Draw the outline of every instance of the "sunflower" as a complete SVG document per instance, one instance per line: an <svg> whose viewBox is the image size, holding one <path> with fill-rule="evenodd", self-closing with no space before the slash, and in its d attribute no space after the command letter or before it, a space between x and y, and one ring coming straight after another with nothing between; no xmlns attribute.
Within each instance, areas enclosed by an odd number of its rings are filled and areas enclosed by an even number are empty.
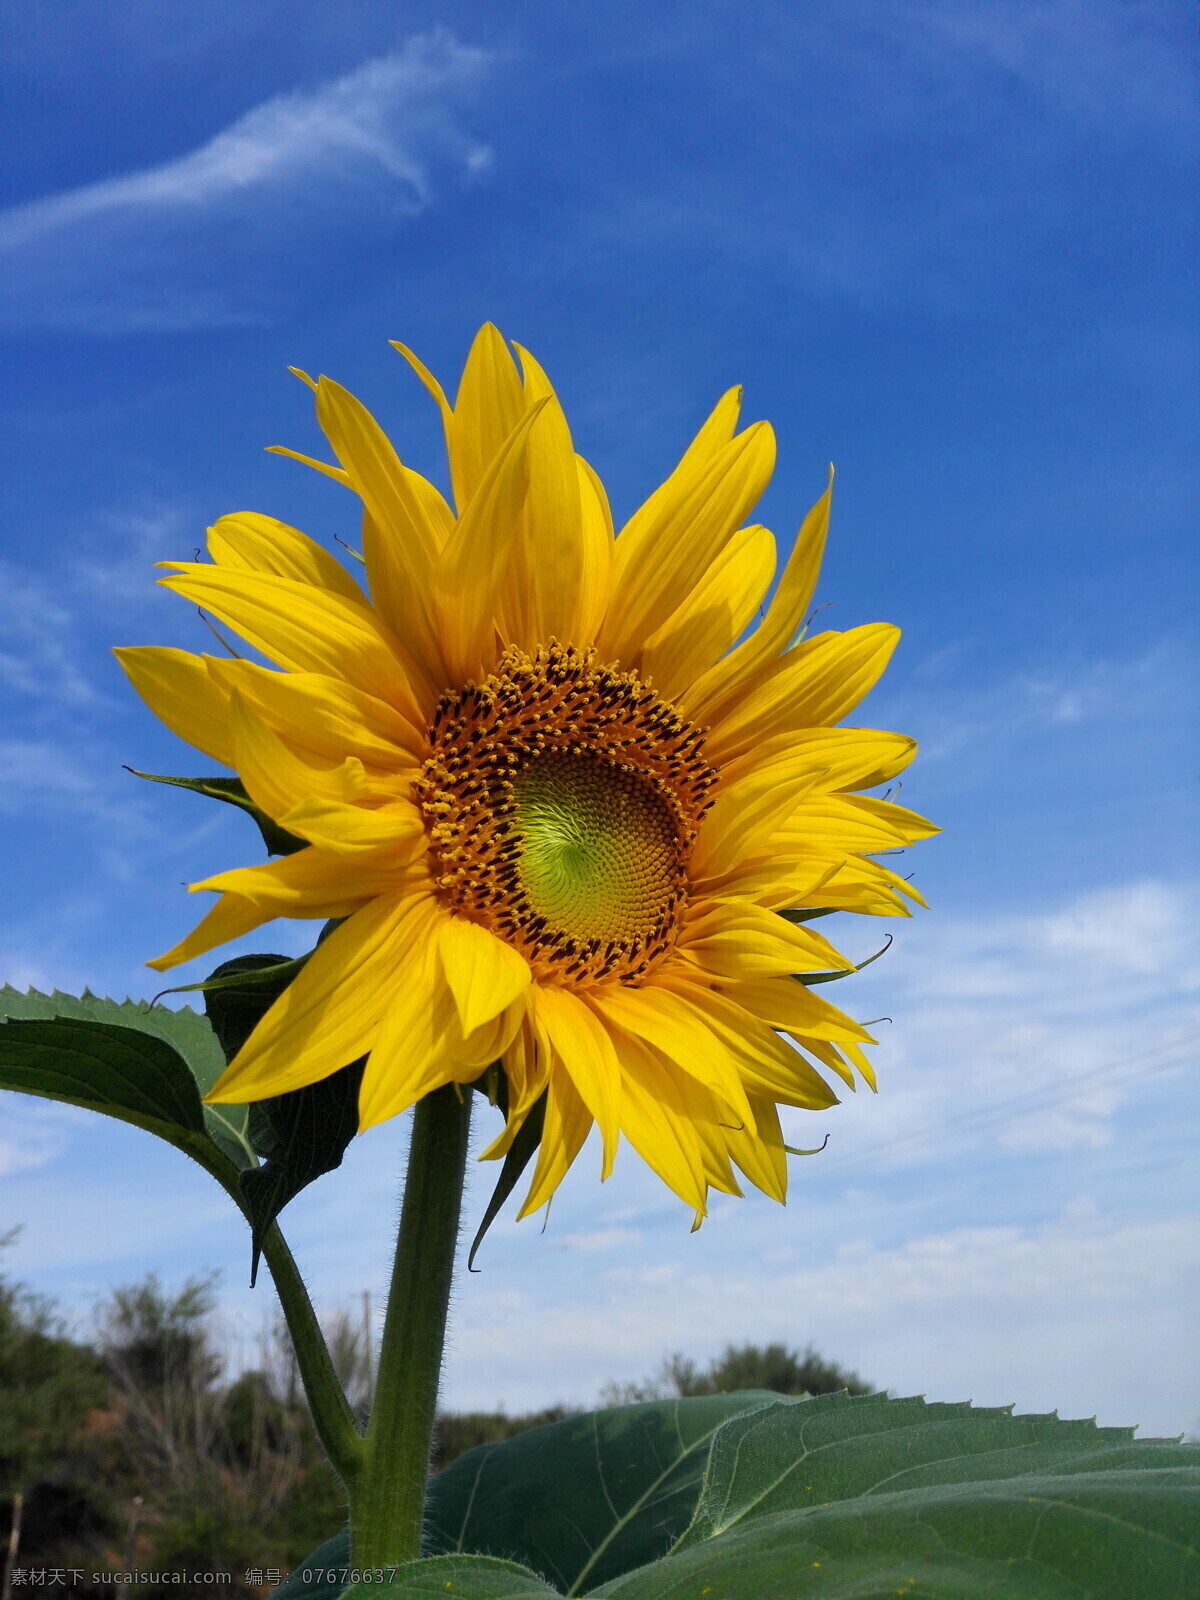
<svg viewBox="0 0 1200 1600"><path fill-rule="evenodd" d="M831 484L804 520L769 607L743 640L775 577L776 541L764 526L743 526L774 468L774 434L764 421L738 431L741 389L725 393L671 474L615 535L603 485L574 447L562 407L538 362L486 324L473 342L454 406L413 352L395 344L435 399L444 424L454 505L399 457L371 413L336 381L306 377L336 465L278 449L340 482L362 500L365 586L306 534L258 513L226 515L207 532L210 563L165 562L164 586L201 605L284 670L153 646L115 651L139 695L178 736L237 773L253 803L305 846L280 859L223 872L190 886L220 894L191 935L148 965L162 972L277 918L342 919L247 1039L207 1099L245 1103L299 1089L366 1055L358 1112L361 1130L395 1116L441 1085L473 1083L497 1061L506 1077L506 1124L483 1158L501 1156L544 1096L544 1127L523 1217L548 1201L596 1122L608 1177L622 1136L701 1219L710 1188L741 1195L735 1171L781 1202L787 1178L778 1105L824 1110L838 1101L818 1067L854 1086L856 1070L874 1089L865 1029L796 978L846 972L853 964L810 924L818 911L904 916L915 890L872 857L938 831L913 811L858 793L892 779L914 756L915 741L891 732L837 727L881 676L899 633L883 623L801 637L827 534Z"/></svg>

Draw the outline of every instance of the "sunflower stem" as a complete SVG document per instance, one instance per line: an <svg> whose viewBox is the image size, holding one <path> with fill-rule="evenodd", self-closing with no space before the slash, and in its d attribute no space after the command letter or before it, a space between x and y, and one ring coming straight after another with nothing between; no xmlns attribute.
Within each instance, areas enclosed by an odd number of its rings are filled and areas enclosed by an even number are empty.
<svg viewBox="0 0 1200 1600"><path fill-rule="evenodd" d="M350 1489L351 1562L354 1567L386 1566L416 1558L420 1553L422 1522L453 1267L458 1239L472 1094L449 1084L416 1102L400 1224L374 1397L360 1474Z"/></svg>

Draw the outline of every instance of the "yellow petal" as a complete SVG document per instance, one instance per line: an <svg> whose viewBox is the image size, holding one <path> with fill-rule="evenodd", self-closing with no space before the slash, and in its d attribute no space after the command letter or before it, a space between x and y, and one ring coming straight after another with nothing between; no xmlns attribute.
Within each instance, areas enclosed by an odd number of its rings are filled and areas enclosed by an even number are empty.
<svg viewBox="0 0 1200 1600"><path fill-rule="evenodd" d="M849 969L853 964L809 925L795 925L759 905L748 902L716 902L701 914L689 915L680 933L676 951L713 975L739 980L802 972Z"/></svg>
<svg viewBox="0 0 1200 1600"><path fill-rule="evenodd" d="M792 812L779 825L772 836L772 844L786 850L793 845L842 850L846 852L869 852L902 848L911 843L909 818L916 815L860 796L824 794L811 794L800 798ZM938 831L922 817L916 820L926 829ZM895 817L889 814L893 809L901 815Z"/></svg>
<svg viewBox="0 0 1200 1600"><path fill-rule="evenodd" d="M583 557L581 570L579 619L574 641L581 649L593 643L609 603L614 555L613 523L606 494L599 477L582 457L577 456L580 502L580 541Z"/></svg>
<svg viewBox="0 0 1200 1600"><path fill-rule="evenodd" d="M332 591L362 606L368 605L367 596L341 564L304 533L270 517L249 511L224 516L208 529L207 544L210 555L217 564L229 569L271 573Z"/></svg>
<svg viewBox="0 0 1200 1600"><path fill-rule="evenodd" d="M622 1070L621 1104L621 1131L642 1158L681 1199L702 1213L706 1206L706 1180L702 1144L676 1074L642 1039L620 1030L615 1040Z"/></svg>
<svg viewBox="0 0 1200 1600"><path fill-rule="evenodd" d="M621 1091L620 1066L606 1027L580 996L563 989L538 986L533 995L535 1027L543 1029L557 1063L569 1074L589 1113L599 1125L603 1142L602 1181L606 1180L612 1170L619 1134L619 1110Z"/></svg>
<svg viewBox="0 0 1200 1600"><path fill-rule="evenodd" d="M786 1153L777 1110L773 1102L763 1096L751 1095L758 1131L753 1137L743 1129L728 1129L725 1134L725 1141L729 1154L749 1180L764 1193L781 1203L786 1203L787 1182Z"/></svg>
<svg viewBox="0 0 1200 1600"><path fill-rule="evenodd" d="M463 1032L470 1033L505 1010L531 982L532 974L528 963L519 952L487 929L462 917L449 915L439 925L439 953L446 980L455 999Z"/></svg>
<svg viewBox="0 0 1200 1600"><path fill-rule="evenodd" d="M805 1108L824 1109L838 1103L837 1097L809 1062L783 1038L740 1006L716 990L670 980L673 987L688 998L683 1002L694 1007L728 1051L748 1092L769 1096L773 1100ZM754 1113L748 1106L749 1114L745 1119L747 1132L756 1132Z"/></svg>
<svg viewBox="0 0 1200 1600"><path fill-rule="evenodd" d="M530 1214L551 1198L585 1141L592 1124L592 1117L569 1075L562 1069L552 1073L548 1086L545 1120L533 1179L526 1199L518 1215L518 1220Z"/></svg>
<svg viewBox="0 0 1200 1600"><path fill-rule="evenodd" d="M911 762L917 752L917 740L901 734L871 729L825 727L791 730L754 747L721 765L722 784L731 784L748 775L769 770L780 771L801 761L812 769L824 769L826 776L821 786L836 791L870 788L891 780Z"/></svg>
<svg viewBox="0 0 1200 1600"><path fill-rule="evenodd" d="M361 797L367 788L362 762L351 756L337 766L313 767L292 752L234 689L229 700L230 727L237 770L252 802L276 821L310 795L349 802Z"/></svg>
<svg viewBox="0 0 1200 1600"><path fill-rule="evenodd" d="M381 1021L363 1077L359 1098L360 1131L397 1115L428 1093L454 1079L456 1065L454 1052L461 1039L454 999L445 981L437 957L438 931L448 918L434 900L424 901L407 926L407 942L393 979L391 1001Z"/></svg>
<svg viewBox="0 0 1200 1600"><path fill-rule="evenodd" d="M425 835L420 813L409 800L400 799L374 809L313 795L301 801L277 819L284 828L329 853L344 858L344 864L359 864L379 858L389 860L397 866L408 862L425 848Z"/></svg>
<svg viewBox="0 0 1200 1600"><path fill-rule="evenodd" d="M832 465L826 491L807 515L797 535L777 589L762 623L749 638L711 668L692 685L690 695L695 705L714 706L755 678L764 668L791 645L803 623L814 592L827 537L833 478Z"/></svg>
<svg viewBox="0 0 1200 1600"><path fill-rule="evenodd" d="M875 1042L867 1030L818 994L790 976L766 976L740 981L721 982L719 989L732 1001L772 1028L842 1042Z"/></svg>
<svg viewBox="0 0 1200 1600"><path fill-rule="evenodd" d="M228 869L189 886L192 891L217 890L237 895L260 907L268 918L279 916L302 918L348 914L325 909L332 904L349 903L352 908L372 898L406 888L415 883L428 883L428 875L418 866L398 870L395 864L375 862L350 865L344 860L322 854L314 848L305 848L288 856L251 867Z"/></svg>
<svg viewBox="0 0 1200 1600"><path fill-rule="evenodd" d="M332 380L321 377L317 395L317 418L366 507L363 536L364 552L373 603L391 631L406 643L430 705L445 684L445 673L429 599L430 580L446 531L430 514L426 496L421 493L373 416L353 395Z"/></svg>
<svg viewBox="0 0 1200 1600"><path fill-rule="evenodd" d="M210 909L187 937L161 956L145 963L154 970L164 972L222 944L245 935L277 915L235 894L224 894Z"/></svg>
<svg viewBox="0 0 1200 1600"><path fill-rule="evenodd" d="M662 988L633 989L612 983L589 994L589 1004L607 1021L649 1043L677 1067L703 1084L736 1119L752 1117L740 1078L729 1053L692 1003Z"/></svg>
<svg viewBox="0 0 1200 1600"><path fill-rule="evenodd" d="M448 458L450 463L453 492L460 510L469 497L459 479L455 459L454 426L454 413L441 385L431 372L408 347L398 341L390 341L393 347L408 361L438 405L442 416Z"/></svg>
<svg viewBox="0 0 1200 1600"><path fill-rule="evenodd" d="M454 407L450 444L451 473L458 513L461 517L526 410L526 400L516 366L499 330L492 323L485 323L476 335L467 358Z"/></svg>
<svg viewBox="0 0 1200 1600"><path fill-rule="evenodd" d="M688 876L694 884L732 869L750 855L762 851L810 792L825 780L822 769L812 770L804 759L797 759L781 770L775 768L765 773L752 770L728 785L722 783L713 804L701 824L688 861Z"/></svg>
<svg viewBox="0 0 1200 1600"><path fill-rule="evenodd" d="M227 767L235 767L232 743L228 726L228 695L219 684L210 680L207 663L210 658L167 647L117 647L113 651L137 692L155 715L183 740Z"/></svg>
<svg viewBox="0 0 1200 1600"><path fill-rule="evenodd" d="M616 571L609 608L597 642L603 654L613 659L631 660L643 643L691 593L729 537L736 531L767 485L775 460L774 436L768 424L758 422L726 445L690 483L685 478L679 495L665 499L658 514L649 522L635 549L623 556L625 533L615 542Z"/></svg>
<svg viewBox="0 0 1200 1600"><path fill-rule="evenodd" d="M551 637L576 643L584 593L585 548L582 543L579 473L569 430L562 408L543 370L528 352L516 345L524 372L524 406L546 402L537 427L530 431L526 455L530 482L507 570L499 609L501 630L507 640L531 653Z"/></svg>
<svg viewBox="0 0 1200 1600"><path fill-rule="evenodd" d="M722 396L670 475L629 519L622 530L618 566L620 570L640 550L668 506L684 498L697 479L733 437L740 411L743 394L742 386L734 386Z"/></svg>
<svg viewBox="0 0 1200 1600"><path fill-rule="evenodd" d="M353 754L367 769L415 777L428 752L427 738L387 703L331 676L305 672L277 672L250 662L205 658L209 673L227 697L235 688L258 715L294 752L307 754L328 765Z"/></svg>
<svg viewBox="0 0 1200 1600"><path fill-rule="evenodd" d="M326 463L286 447L278 446L268 446L265 453L273 453L300 462L329 477L343 486L352 489L354 487L350 476L343 468Z"/></svg>
<svg viewBox="0 0 1200 1600"><path fill-rule="evenodd" d="M319 945L299 974L265 1014L206 1099L218 1103L243 1103L281 1094L321 1080L373 1048L381 1020L398 988L396 975L414 941L417 924L428 922L429 891L411 888L405 892L378 897L354 914Z"/></svg>
<svg viewBox="0 0 1200 1600"><path fill-rule="evenodd" d="M717 765L792 729L832 725L847 717L880 678L899 639L899 629L887 624L868 624L845 633L824 633L795 647L716 714L702 706L693 690L685 693L679 702L687 714L702 722L710 721L712 730L706 740L706 758Z"/></svg>
<svg viewBox="0 0 1200 1600"><path fill-rule="evenodd" d="M705 669L728 651L750 621L769 588L775 570L775 540L767 529L757 526L736 531L710 565L699 584L686 599L649 638L640 653L638 669L666 699L673 699Z"/></svg>
<svg viewBox="0 0 1200 1600"><path fill-rule="evenodd" d="M494 617L501 599L507 568L529 482L526 455L530 432L547 402L542 400L524 414L488 467L441 555L433 581L434 597L444 655L452 682L462 683L489 670L495 659Z"/></svg>
<svg viewBox="0 0 1200 1600"><path fill-rule="evenodd" d="M172 576L159 580L159 584L197 602L236 629L248 642L289 670L320 673L347 681L364 692L395 706L410 723L423 726L426 714L418 704L404 668L404 646L382 627L372 611L329 591L270 574L230 571L205 564L157 563L178 569Z"/></svg>

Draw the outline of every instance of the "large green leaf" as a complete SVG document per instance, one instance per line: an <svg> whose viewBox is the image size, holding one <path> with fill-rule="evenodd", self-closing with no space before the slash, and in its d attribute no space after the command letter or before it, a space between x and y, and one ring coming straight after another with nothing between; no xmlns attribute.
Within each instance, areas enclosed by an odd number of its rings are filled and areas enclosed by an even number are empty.
<svg viewBox="0 0 1200 1600"><path fill-rule="evenodd" d="M443 1600L506 1600L561 1600L560 1593L522 1565L486 1556L444 1556L412 1562L395 1569L376 1570L344 1591L345 1600L379 1600L380 1594Z"/></svg>
<svg viewBox="0 0 1200 1600"><path fill-rule="evenodd" d="M1133 1439L1133 1430L957 1405L841 1395L782 1401L726 1423L714 1440L705 1484L690 1527L666 1559L602 1586L595 1594L617 1600L650 1600L711 1590L788 1600L872 1600L895 1593L934 1600L986 1600L1008 1596L1042 1600L1183 1600L1200 1595L1200 1447Z"/></svg>
<svg viewBox="0 0 1200 1600"><path fill-rule="evenodd" d="M714 1431L729 1418L774 1398L766 1391L617 1406L534 1429L507 1441L480 1446L461 1455L429 1483L425 1519L425 1546L430 1552L484 1554L520 1563L556 1585L559 1594L592 1585L663 1555L691 1519ZM340 1569L349 1563L349 1540L344 1532L310 1556L301 1569ZM276 1593L280 1600L306 1600L341 1593L338 1584L302 1587L296 1575Z"/></svg>
<svg viewBox="0 0 1200 1600"><path fill-rule="evenodd" d="M224 1066L220 1047L207 1021L186 1007L176 1011L130 1000L120 1003L86 993L78 998L55 992L47 997L32 990L23 995L6 984L0 994L0 1087L69 1103L103 1113L154 1133L195 1159L241 1202L237 1185L238 1171L255 1160L235 1122L208 1116L199 1096Z"/></svg>
<svg viewBox="0 0 1200 1600"><path fill-rule="evenodd" d="M793 1399L757 1392L617 1408L553 1425L465 1454L429 1485L425 1544L439 1556L399 1567L386 1589L399 1600L443 1593L524 1600L552 1593L618 1600L880 1600L895 1595L930 1600L1196 1600L1200 1595L1200 1446L1132 1439L1133 1430L917 1399L838 1395ZM327 1584L300 1586L298 1572L278 1593L278 1600L325 1600L342 1590L349 1545L343 1533L303 1564L333 1570Z"/></svg>

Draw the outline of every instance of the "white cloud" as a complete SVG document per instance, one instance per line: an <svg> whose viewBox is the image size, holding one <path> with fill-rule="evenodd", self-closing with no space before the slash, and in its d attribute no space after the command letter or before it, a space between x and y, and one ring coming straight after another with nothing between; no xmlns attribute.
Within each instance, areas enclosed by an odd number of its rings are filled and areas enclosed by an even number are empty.
<svg viewBox="0 0 1200 1600"><path fill-rule="evenodd" d="M299 247L309 265L322 261L322 243L348 226L387 231L432 204L439 165L472 176L487 166L489 151L460 128L453 110L484 74L491 58L483 50L461 45L441 28L314 89L279 95L255 107L203 145L176 160L0 211L0 254L9 282L4 319L11 326L47 325L96 332L223 325L268 320L293 291L289 279Z"/></svg>
<svg viewBox="0 0 1200 1600"><path fill-rule="evenodd" d="M857 978L826 992L858 1017L886 1010L896 1022L876 1028L880 1095L851 1097L819 1124L834 1134L830 1151L812 1170L818 1179L927 1166L940 1149L989 1161L1024 1152L1103 1148L1149 1097L1177 1095L1200 1056L1200 928L1195 885L1145 880L1088 892L1041 914L922 915L905 925L889 954Z"/></svg>
<svg viewBox="0 0 1200 1600"><path fill-rule="evenodd" d="M807 1343L894 1391L1037 1411L1057 1408L1064 1416L1100 1416L1104 1424L1141 1424L1145 1433L1178 1432L1200 1408L1200 1382L1185 1333L1200 1254L1200 1224L1184 1214L1126 1223L1105 1215L1084 1198L1041 1223L927 1230L894 1245L876 1245L861 1231L829 1253L805 1239L792 1247L788 1266L765 1262L759 1218L747 1217L738 1228L738 1248L692 1265L699 1251L684 1240L660 1239L568 1290L553 1274L524 1272L517 1287L480 1279L460 1288L450 1377L452 1404L491 1406L502 1396L511 1410L546 1404L556 1397L591 1402L603 1381L645 1378L671 1349L704 1361L728 1343Z"/></svg>

